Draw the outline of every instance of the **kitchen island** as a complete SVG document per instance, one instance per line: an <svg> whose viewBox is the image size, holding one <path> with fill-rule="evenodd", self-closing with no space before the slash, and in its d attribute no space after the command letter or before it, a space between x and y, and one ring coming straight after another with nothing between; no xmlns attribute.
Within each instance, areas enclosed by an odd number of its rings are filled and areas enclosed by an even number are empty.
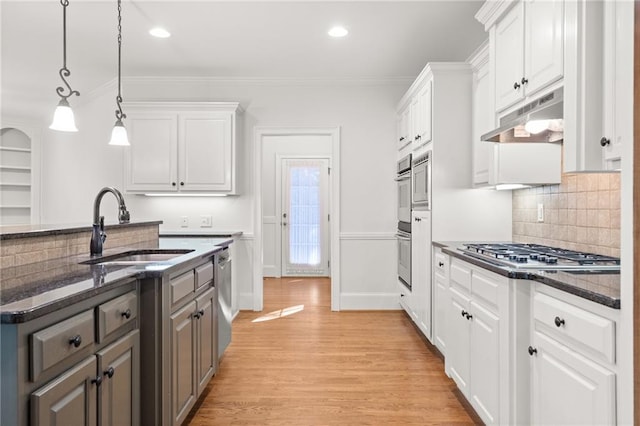
<svg viewBox="0 0 640 426"><path fill-rule="evenodd" d="M88 253L90 227L22 227L12 230L0 229L3 260L0 300L0 335L3 351L0 361L2 410L0 423L17 425L86 424L179 424L216 371L217 365L217 291L214 276L217 255L232 243L233 238L158 238L158 221L134 224L106 226L110 237L101 256L90 257ZM169 258L144 262L110 262L111 257L125 252L146 253L162 253ZM178 407L174 395L187 396Z"/></svg>

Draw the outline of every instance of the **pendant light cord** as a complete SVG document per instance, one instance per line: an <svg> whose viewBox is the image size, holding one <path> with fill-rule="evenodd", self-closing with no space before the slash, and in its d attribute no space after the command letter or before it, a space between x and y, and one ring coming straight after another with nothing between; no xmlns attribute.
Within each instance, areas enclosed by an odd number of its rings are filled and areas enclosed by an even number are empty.
<svg viewBox="0 0 640 426"><path fill-rule="evenodd" d="M123 113L121 104L122 100L121 91L121 54L122 36L121 13L122 9L121 4L121 0L118 0L118 39L117 37L118 45L118 94L116 98L118 109L115 113L117 120L121 120L126 118L126 114Z"/></svg>
<svg viewBox="0 0 640 426"><path fill-rule="evenodd" d="M69 77L71 73L68 69L66 60L67 56L66 41L66 10L69 4L69 0L60 0L60 2L63 7L63 67L59 70L59 74L61 78L69 92L66 96L64 93L65 88L60 86L56 88L57 94L64 100L73 95L80 95L79 91L72 90L70 86L65 77Z"/></svg>

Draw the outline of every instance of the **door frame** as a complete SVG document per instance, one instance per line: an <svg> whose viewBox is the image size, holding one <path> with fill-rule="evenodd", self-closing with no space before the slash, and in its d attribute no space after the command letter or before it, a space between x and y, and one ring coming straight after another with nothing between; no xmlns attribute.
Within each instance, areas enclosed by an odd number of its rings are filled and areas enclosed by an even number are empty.
<svg viewBox="0 0 640 426"><path fill-rule="evenodd" d="M253 294L253 311L263 311L263 235L262 224L263 216L262 201L263 139L268 136L330 136L332 141L329 159L331 170L329 182L330 200L330 211L331 218L329 231L330 235L330 249L331 311L340 311L340 246L339 241L340 219L340 127L326 128L254 127L253 149L254 157L253 161L254 177L254 234L252 284Z"/></svg>
<svg viewBox="0 0 640 426"><path fill-rule="evenodd" d="M327 160L329 169L332 169L331 157L327 155L302 155L276 154L276 176L275 194L277 203L276 208L276 222L282 219L282 199L283 193L282 170L282 160ZM280 278L285 276L283 268L283 254L284 250L282 234L282 228L281 230L280 237L277 242L276 245L279 251L279 264ZM328 194L327 203L329 204L329 208L327 211L330 215L332 202L331 197L331 177L329 174L328 181L328 186L327 190ZM331 228L329 223L328 233L329 237L327 250L329 256L327 260L331 260ZM332 268L328 267L330 277L331 269Z"/></svg>

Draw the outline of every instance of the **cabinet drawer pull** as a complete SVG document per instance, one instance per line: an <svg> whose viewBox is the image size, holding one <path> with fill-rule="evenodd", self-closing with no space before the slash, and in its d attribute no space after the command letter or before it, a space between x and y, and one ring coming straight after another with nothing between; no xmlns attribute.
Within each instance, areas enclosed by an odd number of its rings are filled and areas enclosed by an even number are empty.
<svg viewBox="0 0 640 426"><path fill-rule="evenodd" d="M600 144L603 148L604 147L610 144L610 139L606 138L607 137L602 137L600 141Z"/></svg>
<svg viewBox="0 0 640 426"><path fill-rule="evenodd" d="M80 335L77 335L75 336L69 340L69 344L70 344L77 348L81 345L82 341L82 339Z"/></svg>
<svg viewBox="0 0 640 426"><path fill-rule="evenodd" d="M125 319L130 319L131 317L131 311L132 310L128 309L120 314L122 315L120 316L127 318Z"/></svg>
<svg viewBox="0 0 640 426"><path fill-rule="evenodd" d="M560 318L561 317L556 316L554 321L556 326L559 327L565 325L565 320Z"/></svg>
<svg viewBox="0 0 640 426"><path fill-rule="evenodd" d="M109 367L108 369L104 371L104 375L108 377L108 378L112 378L115 372L114 368L113 367Z"/></svg>
<svg viewBox="0 0 640 426"><path fill-rule="evenodd" d="M528 348L528 352L530 356L534 356L532 355L537 354L537 349L532 347L533 346L529 346Z"/></svg>

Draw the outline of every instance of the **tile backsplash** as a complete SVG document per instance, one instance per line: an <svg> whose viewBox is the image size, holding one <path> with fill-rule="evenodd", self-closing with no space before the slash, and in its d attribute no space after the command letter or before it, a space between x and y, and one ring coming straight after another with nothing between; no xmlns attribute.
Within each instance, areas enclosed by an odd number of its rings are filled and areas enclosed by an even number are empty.
<svg viewBox="0 0 640 426"><path fill-rule="evenodd" d="M606 255L620 257L620 173L579 173L563 174L560 185L550 185L513 191L513 240L517 242L535 243ZM537 204L544 204L544 222L537 222Z"/></svg>

